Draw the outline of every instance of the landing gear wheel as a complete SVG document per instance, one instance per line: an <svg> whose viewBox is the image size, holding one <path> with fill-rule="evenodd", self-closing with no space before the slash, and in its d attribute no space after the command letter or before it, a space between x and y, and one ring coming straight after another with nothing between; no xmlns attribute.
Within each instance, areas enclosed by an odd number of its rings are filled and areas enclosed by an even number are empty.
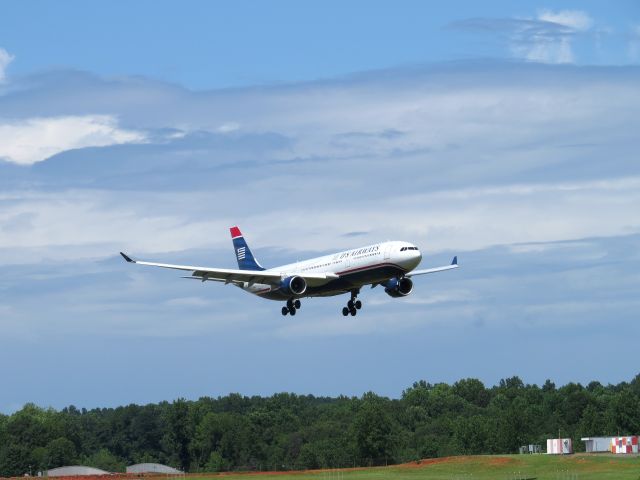
<svg viewBox="0 0 640 480"><path fill-rule="evenodd" d="M289 312L291 316L295 316L296 312L296 308L291 308L290 310L289 308Z"/></svg>
<svg viewBox="0 0 640 480"><path fill-rule="evenodd" d="M351 298L347 301L347 306L343 308L342 312L344 316L350 315L355 316L358 310L362 308L362 302L356 298L359 293L360 293L359 289L351 290Z"/></svg>
<svg viewBox="0 0 640 480"><path fill-rule="evenodd" d="M286 304L289 310L293 308L295 308L293 299L288 299Z"/></svg>
<svg viewBox="0 0 640 480"><path fill-rule="evenodd" d="M293 302L296 309L300 309L301 307L301 303L299 299L297 299Z"/></svg>
<svg viewBox="0 0 640 480"><path fill-rule="evenodd" d="M285 316L289 313L289 309L285 306L283 306L281 312L283 316Z"/></svg>

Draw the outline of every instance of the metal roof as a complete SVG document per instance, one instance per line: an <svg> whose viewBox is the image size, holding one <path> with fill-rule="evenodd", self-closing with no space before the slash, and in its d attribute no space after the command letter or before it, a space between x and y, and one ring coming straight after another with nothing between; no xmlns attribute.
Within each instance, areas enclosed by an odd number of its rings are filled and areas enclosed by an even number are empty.
<svg viewBox="0 0 640 480"><path fill-rule="evenodd" d="M51 469L46 472L46 475L50 477L67 476L96 475L110 475L110 473L106 471L97 468L86 466L65 466Z"/></svg>
<svg viewBox="0 0 640 480"><path fill-rule="evenodd" d="M126 467L126 473L157 473L176 474L180 474L184 472L169 466L156 463L142 463Z"/></svg>

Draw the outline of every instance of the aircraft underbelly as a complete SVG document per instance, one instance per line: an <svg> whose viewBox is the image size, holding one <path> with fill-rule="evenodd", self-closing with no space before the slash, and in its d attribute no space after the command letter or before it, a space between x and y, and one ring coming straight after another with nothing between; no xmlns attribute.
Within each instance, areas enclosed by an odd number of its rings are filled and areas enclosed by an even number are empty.
<svg viewBox="0 0 640 480"><path fill-rule="evenodd" d="M386 265L375 268L350 273L342 275L339 279L334 280L322 286L314 287L308 287L306 291L302 297L319 297L339 295L350 291L361 286L385 281L397 275L404 274L404 270L397 266ZM261 297L273 300L286 300L291 296L280 290L273 291L260 294Z"/></svg>

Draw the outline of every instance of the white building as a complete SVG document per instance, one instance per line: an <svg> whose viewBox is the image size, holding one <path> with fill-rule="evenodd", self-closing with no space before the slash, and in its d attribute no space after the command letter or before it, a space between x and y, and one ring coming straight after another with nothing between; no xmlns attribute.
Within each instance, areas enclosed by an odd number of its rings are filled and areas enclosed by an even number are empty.
<svg viewBox="0 0 640 480"><path fill-rule="evenodd" d="M585 444L585 450L587 453L610 452L611 450L612 440L616 437L586 437L581 439Z"/></svg>
<svg viewBox="0 0 640 480"><path fill-rule="evenodd" d="M557 438L555 439L547 439L547 454L556 454L560 455L565 454L573 454L572 441L570 438Z"/></svg>

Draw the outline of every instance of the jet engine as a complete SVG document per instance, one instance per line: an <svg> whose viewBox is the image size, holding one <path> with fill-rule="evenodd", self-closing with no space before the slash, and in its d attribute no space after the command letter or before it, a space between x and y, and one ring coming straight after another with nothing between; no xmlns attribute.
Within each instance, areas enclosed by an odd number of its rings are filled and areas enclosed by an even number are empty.
<svg viewBox="0 0 640 480"><path fill-rule="evenodd" d="M307 284L304 278L299 276L291 276L282 280L281 285L281 289L288 294L295 295L303 295L307 288Z"/></svg>
<svg viewBox="0 0 640 480"><path fill-rule="evenodd" d="M396 298L403 297L409 295L412 291L413 287L413 283L411 279L407 277L397 278L395 277L382 284L385 288L385 292L391 297Z"/></svg>

